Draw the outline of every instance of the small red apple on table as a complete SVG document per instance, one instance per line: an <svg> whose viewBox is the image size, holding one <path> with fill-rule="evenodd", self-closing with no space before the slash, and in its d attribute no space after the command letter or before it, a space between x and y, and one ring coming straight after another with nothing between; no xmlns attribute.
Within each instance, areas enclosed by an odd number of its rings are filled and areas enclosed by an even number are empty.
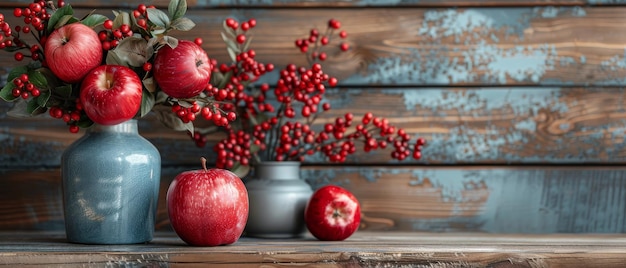
<svg viewBox="0 0 626 268"><path fill-rule="evenodd" d="M344 240L353 234L359 227L361 215L360 206L359 202L353 194L347 190L341 187L333 185L326 185L314 192L306 206L305 211L305 222L310 233L320 240L329 241L339 241Z"/></svg>
<svg viewBox="0 0 626 268"><path fill-rule="evenodd" d="M131 69L125 66L107 65L100 65L88 73L85 77L81 85L80 94L80 100L88 117L96 123L103 125L115 125L133 118L139 110L142 102L142 82L138 75Z"/></svg>
<svg viewBox="0 0 626 268"><path fill-rule="evenodd" d="M203 170L186 171L177 175L170 185L166 195L166 200L170 222L174 230L180 238L188 244L194 246L214 246L231 244L236 242L242 234L248 218L248 194L244 184L238 176L228 170L214 168L206 169L206 160L202 158Z"/></svg>
<svg viewBox="0 0 626 268"><path fill-rule="evenodd" d="M166 45L159 49L153 65L153 75L158 85L164 93L174 98L190 98L195 96L202 92L206 87L210 79L212 67L207 54L202 48L195 43L187 40L180 40L175 48Z"/></svg>
<svg viewBox="0 0 626 268"><path fill-rule="evenodd" d="M55 75L65 82L74 83L78 82L91 70L101 64L103 55L102 46L97 34L92 28L80 23L71 23L63 26L57 29L49 35L44 47L44 53L48 67Z"/></svg>

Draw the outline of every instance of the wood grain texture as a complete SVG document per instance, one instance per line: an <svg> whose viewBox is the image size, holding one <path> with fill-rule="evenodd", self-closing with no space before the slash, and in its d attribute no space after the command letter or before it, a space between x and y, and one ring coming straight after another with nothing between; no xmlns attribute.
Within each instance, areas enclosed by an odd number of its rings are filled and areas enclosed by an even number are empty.
<svg viewBox="0 0 626 268"><path fill-rule="evenodd" d="M210 56L221 62L228 62L228 55L219 33L224 19L228 17L242 19L257 18L252 47L256 52L259 62L272 62L279 68L291 63L305 64L305 58L294 45L294 40L307 36L311 27L323 28L331 17L339 19L347 32L352 49L327 62L326 71L341 78L343 85L580 85L624 85L626 74L626 15L626 7L560 7L439 9L417 8L372 8L363 9L223 9L191 10L188 17L198 23L194 31L174 34L179 38L192 40L199 36L205 39L203 46ZM0 58L0 77L15 63L10 53L1 53ZM92 9L79 9L76 14L85 14ZM11 9L3 8L0 13L11 14Z"/></svg>
<svg viewBox="0 0 626 268"><path fill-rule="evenodd" d="M626 169L619 167L414 167L391 168L379 166L361 167L354 166L340 167L306 166L300 175L309 182L314 189L330 183L342 186L354 193L361 203L363 215L361 230L399 231L520 233L626 233L626 202ZM61 195L60 173L58 169L42 170L13 169L0 171L0 230L63 230L63 217ZM165 168L163 172L157 222L157 230L170 230L165 201L165 193L172 179L185 168Z"/></svg>
<svg viewBox="0 0 626 268"><path fill-rule="evenodd" d="M443 268L494 267L505 268L553 268L622 267L626 260L626 237L622 235L548 235L536 236L473 234L448 234L369 232L360 231L343 242L330 242L318 241L310 237L285 240L270 240L242 238L233 245L218 247L189 247L173 233L158 233L156 238L148 244L99 246L70 244L65 242L63 234L56 232L0 233L0 265L27 267L89 267L112 266L133 267L137 266L162 267L281 267L286 266L309 267L420 267Z"/></svg>
<svg viewBox="0 0 626 268"><path fill-rule="evenodd" d="M342 1L324 0L258 0L254 1L246 0L212 0L206 1L188 0L188 5L192 8L271 8L296 7L300 8L319 7L363 7L382 6L405 7L442 7L487 6L563 6L586 5L594 6L613 5L625 5L626 1L622 0L531 0L527 1L519 0L448 0L444 1L434 0L346 0ZM158 7L166 7L169 2L168 0L130 1L114 0L108 1L72 0L67 2L76 7L135 7L139 3L144 3L154 5ZM22 3L28 3L31 1L23 0L5 0L0 3L0 7L8 7L21 6Z"/></svg>
<svg viewBox="0 0 626 268"><path fill-rule="evenodd" d="M424 149L424 157L422 161L409 160L402 163L464 164L622 163L626 161L626 146L623 135L626 131L625 92L623 88L558 88L554 87L508 88L489 88L346 88L329 91L326 96L333 108L318 119L313 128L320 130L323 125L348 112L353 113L358 120L367 111L389 119L390 123L402 128L415 137L422 136L428 140L428 144ZM45 118L31 120L15 119L4 115L10 106L3 102L0 106L0 166L14 166L33 165L58 166L64 149L82 134L70 134L62 121ZM161 125L153 115L139 121L141 134L153 142L161 152L164 165L195 165L201 156L214 160L212 144L223 136L211 136L209 143L205 148L196 148L185 132L175 132ZM378 163L395 164L389 157L389 149L366 154L362 152L348 158L347 164L362 163L374 164ZM310 164L325 163L324 159L312 157L305 161Z"/></svg>

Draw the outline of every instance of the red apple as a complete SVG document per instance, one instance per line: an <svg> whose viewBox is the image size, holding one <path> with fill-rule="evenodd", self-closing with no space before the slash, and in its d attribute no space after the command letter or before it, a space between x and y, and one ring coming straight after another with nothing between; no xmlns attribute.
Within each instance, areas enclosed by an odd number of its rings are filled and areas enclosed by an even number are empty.
<svg viewBox="0 0 626 268"><path fill-rule="evenodd" d="M103 125L111 125L118 124L133 118L139 110L142 102L142 83L138 75L131 69L125 66L105 65L101 65L92 70L84 79L81 85L80 92L80 100L88 117L96 123Z"/></svg>
<svg viewBox="0 0 626 268"><path fill-rule="evenodd" d="M174 98L190 98L196 96L204 90L209 82L212 68L208 57L205 51L199 46L193 42L185 40L180 40L175 48L166 45L159 49L156 56L153 67L153 75L158 85L164 93Z"/></svg>
<svg viewBox="0 0 626 268"><path fill-rule="evenodd" d="M97 34L92 28L80 23L71 23L63 26L51 33L48 37L44 47L44 54L49 68L57 77L66 82L73 83L79 82L89 71L101 64L103 55L102 46Z"/></svg>
<svg viewBox="0 0 626 268"><path fill-rule="evenodd" d="M236 242L242 234L248 218L249 203L247 190L239 177L228 170L215 168L211 169L206 169L206 161L203 157L203 170L186 171L177 175L170 185L166 196L166 200L170 222L177 235L189 245L198 246L214 246L231 244Z"/></svg>
<svg viewBox="0 0 626 268"><path fill-rule="evenodd" d="M359 203L355 196L347 190L341 187L333 185L327 185L315 191L308 202L305 211L305 222L309 231L319 240L330 241L340 241L345 239L352 235L359 227L361 215Z"/></svg>

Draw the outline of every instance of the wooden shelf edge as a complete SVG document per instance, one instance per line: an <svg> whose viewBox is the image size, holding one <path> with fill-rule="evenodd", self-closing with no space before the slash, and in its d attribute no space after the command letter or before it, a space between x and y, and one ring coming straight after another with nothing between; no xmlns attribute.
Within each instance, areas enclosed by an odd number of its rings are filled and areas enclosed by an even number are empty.
<svg viewBox="0 0 626 268"><path fill-rule="evenodd" d="M622 267L626 262L626 234L560 234L536 235L462 233L373 232L359 231L347 240L331 242L317 240L309 236L299 239L260 239L244 237L232 245L213 247L189 247L172 232L159 232L151 243L128 245L84 245L67 243L62 232L0 232L0 266L55 266L148 265L169 265L256 266L264 264L316 265L341 267L355 264L359 266L373 266L384 265L392 267L408 264L431 265L427 267Z"/></svg>

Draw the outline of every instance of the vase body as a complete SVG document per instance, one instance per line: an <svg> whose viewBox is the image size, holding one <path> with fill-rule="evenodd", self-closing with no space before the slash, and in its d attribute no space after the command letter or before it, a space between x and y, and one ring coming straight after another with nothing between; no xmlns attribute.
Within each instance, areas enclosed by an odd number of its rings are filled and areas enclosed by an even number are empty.
<svg viewBox="0 0 626 268"><path fill-rule="evenodd" d="M68 147L62 155L61 167L66 235L69 242L88 244L130 244L150 241L153 237L159 193L161 165L161 159L158 150L148 141L138 134L137 120L131 120L112 126L93 125L83 136Z"/></svg>
<svg viewBox="0 0 626 268"><path fill-rule="evenodd" d="M307 203L313 192L309 184L300 178L300 162L295 161L277 162L269 161L255 165L253 178L246 183L249 199L249 216L245 231L247 236L266 238L279 238L300 237L306 233L306 226L304 220L304 211Z"/></svg>

